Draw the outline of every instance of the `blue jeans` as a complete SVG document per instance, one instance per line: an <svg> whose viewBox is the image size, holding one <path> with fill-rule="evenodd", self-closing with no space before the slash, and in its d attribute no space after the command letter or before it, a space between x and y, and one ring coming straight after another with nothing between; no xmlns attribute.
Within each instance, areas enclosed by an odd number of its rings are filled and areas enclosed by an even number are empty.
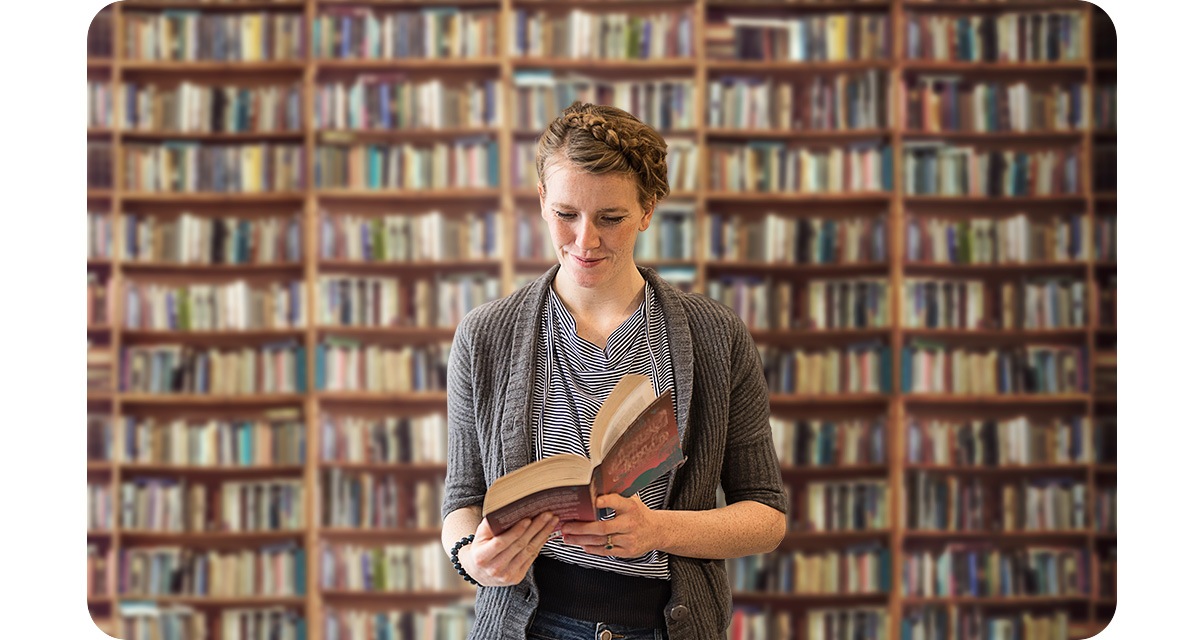
<svg viewBox="0 0 1204 640"><path fill-rule="evenodd" d="M602 622L586 621L537 610L527 635L528 640L666 640L667 636L661 629L651 628L636 628Z"/></svg>

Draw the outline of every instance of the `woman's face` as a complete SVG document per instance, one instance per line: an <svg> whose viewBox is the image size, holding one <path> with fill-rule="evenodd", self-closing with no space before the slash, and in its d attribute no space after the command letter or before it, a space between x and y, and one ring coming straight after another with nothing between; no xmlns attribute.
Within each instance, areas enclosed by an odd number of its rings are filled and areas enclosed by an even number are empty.
<svg viewBox="0 0 1204 640"><path fill-rule="evenodd" d="M541 213L548 227L563 273L570 276L573 282L584 288L596 288L615 283L634 266L633 250L638 233L648 228L653 209L641 210L635 178L629 175L616 173L592 174L566 161L550 161L545 166L544 187L540 189Z"/></svg>

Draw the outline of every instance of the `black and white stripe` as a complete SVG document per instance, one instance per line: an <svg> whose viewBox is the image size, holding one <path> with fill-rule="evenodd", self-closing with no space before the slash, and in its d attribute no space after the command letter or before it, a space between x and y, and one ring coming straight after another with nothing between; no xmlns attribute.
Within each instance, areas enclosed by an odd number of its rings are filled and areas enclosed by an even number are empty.
<svg viewBox="0 0 1204 640"><path fill-rule="evenodd" d="M606 398L623 375L637 372L651 377L657 395L673 387L672 364L665 319L650 287L646 283L644 303L611 334L604 350L577 335L573 317L552 289L540 320L534 395L533 401L532 460L566 452L588 457L589 431L594 418ZM542 554L562 561L634 576L669 579L668 555L658 550L653 550L641 557L629 559L594 556L557 538L544 545ZM669 474L664 474L637 495L651 509L661 509L666 507Z"/></svg>

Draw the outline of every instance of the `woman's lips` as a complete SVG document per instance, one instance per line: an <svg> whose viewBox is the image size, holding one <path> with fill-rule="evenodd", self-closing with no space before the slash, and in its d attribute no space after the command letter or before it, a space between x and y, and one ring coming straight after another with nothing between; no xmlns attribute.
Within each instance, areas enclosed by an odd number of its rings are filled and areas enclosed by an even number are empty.
<svg viewBox="0 0 1204 640"><path fill-rule="evenodd" d="M603 258L585 259L575 255L571 257L573 257L576 263L580 266L584 268L590 268L596 266L602 262Z"/></svg>

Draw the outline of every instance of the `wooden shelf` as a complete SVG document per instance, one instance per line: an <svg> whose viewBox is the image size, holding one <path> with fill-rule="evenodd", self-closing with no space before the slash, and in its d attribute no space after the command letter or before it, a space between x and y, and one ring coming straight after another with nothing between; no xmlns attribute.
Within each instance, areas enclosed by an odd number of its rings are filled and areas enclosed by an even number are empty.
<svg viewBox="0 0 1204 640"><path fill-rule="evenodd" d="M306 4L304 0L238 0L234 2L217 0L125 0L122 5L124 10L147 9L184 9L201 10L205 9L246 11L270 9L299 10L303 9ZM340 1L345 4L346 0Z"/></svg>
<svg viewBox="0 0 1204 640"><path fill-rule="evenodd" d="M319 73L325 70L338 71L432 71L437 70L446 71L499 72L503 61L499 58L454 59L401 58L384 60L378 59L350 60L318 58L314 62Z"/></svg>
<svg viewBox="0 0 1204 640"><path fill-rule="evenodd" d="M258 477L300 475L304 470L304 465L250 465L246 466L226 465L183 465L140 463L122 463L117 467L125 474L181 475L190 476L253 476Z"/></svg>
<svg viewBox="0 0 1204 640"><path fill-rule="evenodd" d="M708 191L704 195L709 202L727 202L749 204L765 203L774 204L813 204L817 203L848 204L859 203L888 204L892 196L888 193L873 192L869 193L764 193L742 192Z"/></svg>
<svg viewBox="0 0 1204 640"><path fill-rule="evenodd" d="M997 73L1002 72L1017 73L1080 72L1085 74L1089 66L1088 61L1064 62L972 62L950 61L904 60L901 65L904 72L910 71L942 73L949 72L972 73Z"/></svg>
<svg viewBox="0 0 1204 640"><path fill-rule="evenodd" d="M439 604L461 600L470 600L474 597L475 589L436 591L425 590L419 591L358 591L327 589L323 589L319 591L322 598L340 602L349 601L357 605L379 605L387 607L396 607L399 602L413 603L418 605L433 604Z"/></svg>
<svg viewBox="0 0 1204 640"><path fill-rule="evenodd" d="M266 141L295 141L299 142L304 139L305 132L301 130L294 131L234 132L143 131L133 130L122 130L119 135L124 139L142 141L164 141L185 140L207 142L243 142Z"/></svg>
<svg viewBox="0 0 1204 640"><path fill-rule="evenodd" d="M87 391L87 402L110 402L114 399L114 395L112 392L92 391Z"/></svg>
<svg viewBox="0 0 1204 640"><path fill-rule="evenodd" d="M749 331L757 343L791 343L804 344L819 341L827 343L839 343L879 340L884 341L888 340L891 330L887 328L874 328L870 329L753 329Z"/></svg>
<svg viewBox="0 0 1204 640"><path fill-rule="evenodd" d="M358 189L327 189L316 189L316 195L321 198L366 201L414 201L437 200L462 201L496 200L501 194L500 190L475 188L436 190L429 189L417 190L387 189L374 190Z"/></svg>
<svg viewBox="0 0 1204 640"><path fill-rule="evenodd" d="M979 339L993 341L1039 341L1046 340L1051 341L1080 340L1085 339L1089 331L1088 327L1057 329L969 329L941 328L937 329L904 327L902 330L905 337L927 338L934 339Z"/></svg>
<svg viewBox="0 0 1204 640"><path fill-rule="evenodd" d="M115 463L108 461L93 461L91 460L87 462L86 470L90 473L98 472L112 472L115 467Z"/></svg>
<svg viewBox="0 0 1204 640"><path fill-rule="evenodd" d="M1013 206L1019 206L1049 204L1066 204L1081 205L1086 199L1087 195L1018 196L951 196L929 195L905 195L903 197L905 204L947 204L974 205L993 204Z"/></svg>
<svg viewBox="0 0 1204 640"><path fill-rule="evenodd" d="M745 128L708 128L703 131L708 138L745 140L750 139L768 139L792 141L841 143L860 140L884 138L891 136L891 130L884 129L838 130L833 131L815 130L788 130Z"/></svg>
<svg viewBox="0 0 1204 640"><path fill-rule="evenodd" d="M915 541L929 540L942 542L954 539L959 540L980 540L998 542L1007 540L1016 541L1067 539L1074 541L1082 541L1092 534L1090 530L1077 530L1023 531L983 531L905 530L903 534L908 540Z"/></svg>
<svg viewBox="0 0 1204 640"><path fill-rule="evenodd" d="M945 473L975 475L1033 475L1056 474L1084 474L1090 469L1090 465L1086 463L1007 465L994 466L950 465L942 465L919 463L905 463L904 471L921 471L933 473Z"/></svg>
<svg viewBox="0 0 1204 640"><path fill-rule="evenodd" d="M305 334L305 328L296 329L258 329L236 330L166 330L122 329L123 339L140 343L169 341L190 343L218 341L233 342L269 342L293 339L302 340Z"/></svg>
<svg viewBox="0 0 1204 640"><path fill-rule="evenodd" d="M708 72L729 73L745 73L786 72L813 73L876 70L889 70L892 66L892 62L888 60L854 61L840 61L836 62L822 61L754 60L708 60L702 63Z"/></svg>
<svg viewBox="0 0 1204 640"><path fill-rule="evenodd" d="M87 129L87 137L91 138L96 137L105 137L113 135L116 131L113 129L108 127L100 128L90 128Z"/></svg>
<svg viewBox="0 0 1204 640"><path fill-rule="evenodd" d="M1117 464L1099 464L1095 466L1095 470L1099 473L1104 474L1117 474Z"/></svg>
<svg viewBox="0 0 1204 640"><path fill-rule="evenodd" d="M411 343L451 341L454 335L455 327L432 327L428 328L408 327L366 327L317 325L317 329L322 336L335 336L372 341L384 340Z"/></svg>
<svg viewBox="0 0 1204 640"><path fill-rule="evenodd" d="M350 540L378 542L394 542L400 540L420 540L439 539L441 532L441 528L380 528L376 529L366 528L357 529L351 528L342 528L322 527L318 529L318 536L325 538L337 538L341 540Z"/></svg>
<svg viewBox="0 0 1204 640"><path fill-rule="evenodd" d="M804 546L819 545L823 546L857 544L879 541L891 538L891 530L886 529L882 530L852 531L825 531L821 532L809 531L787 530L782 545L793 546Z"/></svg>
<svg viewBox="0 0 1204 640"><path fill-rule="evenodd" d="M257 263L229 264L225 263L213 264L179 263L156 261L124 261L120 262L123 272L130 274L175 273L193 275L199 272L209 273L238 275L254 273L291 272L302 270L305 264L299 262Z"/></svg>
<svg viewBox="0 0 1204 640"><path fill-rule="evenodd" d="M737 591L733 589L732 596L739 603L754 601L761 603L777 605L806 604L814 606L848 606L874 604L882 604L889 596L887 592L860 594L786 593Z"/></svg>
<svg viewBox="0 0 1204 640"><path fill-rule="evenodd" d="M752 271L758 274L822 276L849 276L879 274L885 276L890 268L889 263L881 262L822 264L800 263L709 260L705 262L705 267L708 272L729 272Z"/></svg>
<svg viewBox="0 0 1204 640"><path fill-rule="evenodd" d="M1087 404L1092 398L1087 394L1050 394L976 395L935 394L929 393L904 393L900 395L905 403L920 404L951 404L955 405L974 404L1003 405L1039 405L1062 404Z"/></svg>
<svg viewBox="0 0 1204 640"><path fill-rule="evenodd" d="M113 197L113 190L106 188L87 188L87 199L108 199Z"/></svg>
<svg viewBox="0 0 1204 640"><path fill-rule="evenodd" d="M283 192L236 193L202 192L180 192L170 193L148 192L123 192L121 196L122 200L127 203L165 203L182 205L197 204L240 204L301 203L305 197L304 192L285 191Z"/></svg>
<svg viewBox="0 0 1204 640"><path fill-rule="evenodd" d="M884 405L889 403L891 395L887 394L869 393L822 395L817 396L796 394L782 394L771 391L769 398L771 407L784 408L815 406L842 405L864 406L871 405Z"/></svg>
<svg viewBox="0 0 1204 640"><path fill-rule="evenodd" d="M304 60L289 61L168 61L124 60L117 67L124 72L151 72L176 74L187 73L251 74L272 73L302 73L306 67Z"/></svg>
<svg viewBox="0 0 1204 640"><path fill-rule="evenodd" d="M1048 131L1026 132L972 132L964 131L930 132L904 130L902 134L904 141L921 140L947 141L954 142L983 142L987 143L1014 142L1046 142L1059 143L1082 142L1085 131Z"/></svg>
<svg viewBox="0 0 1204 640"><path fill-rule="evenodd" d="M972 12L989 12L994 9L1006 11L1029 10L1082 9L1084 4L1079 0L931 0L902 0L904 8L911 10L917 9L954 10Z"/></svg>
<svg viewBox="0 0 1204 640"><path fill-rule="evenodd" d="M333 391L318 391L316 395L320 401L333 402L384 403L444 404L446 403L446 391L400 392Z"/></svg>
<svg viewBox="0 0 1204 640"><path fill-rule="evenodd" d="M491 258L489 259L454 259L443 261L368 261L341 259L319 259L318 266L323 275L329 275L328 272L339 271L355 273L385 271L395 274L399 271L407 272L422 271L455 271L496 270L501 268L501 259Z"/></svg>
<svg viewBox="0 0 1204 640"><path fill-rule="evenodd" d="M1003 263L969 264L904 261L903 268L906 276L931 273L957 275L968 272L981 273L1003 272L1008 273L1016 272L1023 273L1038 271L1084 271L1090 267L1091 263L1084 261L1054 262L1049 261L1020 263Z"/></svg>
<svg viewBox="0 0 1204 640"><path fill-rule="evenodd" d="M430 128L394 129L321 129L316 132L318 143L375 142L383 142L418 140L442 140L472 137L498 137L501 131L495 127L478 127L476 128L452 128L434 129Z"/></svg>
<svg viewBox="0 0 1204 640"><path fill-rule="evenodd" d="M99 324L97 325L88 325L86 330L88 334L92 334L107 333L113 331L113 326L108 324Z"/></svg>
<svg viewBox="0 0 1204 640"><path fill-rule="evenodd" d="M680 60L669 59L653 60L621 59L577 59L513 57L512 62L515 71L537 69L589 72L612 72L617 71L639 73L663 73L670 74L677 72L692 74L695 68L693 58Z"/></svg>
<svg viewBox="0 0 1204 640"><path fill-rule="evenodd" d="M241 407L269 405L299 404L304 401L306 395L297 393L230 395L190 394L181 393L159 394L137 393L123 393L119 396L123 405L197 406L215 406L219 407L227 405Z"/></svg>
<svg viewBox="0 0 1204 640"><path fill-rule="evenodd" d="M186 545L191 546L221 544L259 545L298 539L306 535L304 530L224 532L169 532L123 529L121 535L123 543L167 545Z"/></svg>
<svg viewBox="0 0 1204 640"><path fill-rule="evenodd" d="M903 606L938 605L969 606L1016 606L1055 605L1090 602L1091 598L1085 595L1070 595L1066 596L1014 596L972 597L968 596L948 597L933 596L929 597L909 597L905 596L901 598Z"/></svg>
<svg viewBox="0 0 1204 640"><path fill-rule="evenodd" d="M230 607L244 608L249 607L304 607L307 599L303 596L230 596L226 597L210 596L166 596L123 594L118 597L123 601L148 601L163 605L185 605L199 607L225 608Z"/></svg>
<svg viewBox="0 0 1204 640"><path fill-rule="evenodd" d="M340 469L346 471L352 471L423 474L446 471L446 463L430 462L357 462L335 461L323 461L318 464L323 469Z"/></svg>
<svg viewBox="0 0 1204 640"><path fill-rule="evenodd" d="M113 64L113 59L110 57L87 57L87 70L108 70Z"/></svg>
<svg viewBox="0 0 1204 640"><path fill-rule="evenodd" d="M781 463L781 473L785 476L811 478L843 477L860 476L886 476L889 471L889 466L885 464L828 465L796 465Z"/></svg>

